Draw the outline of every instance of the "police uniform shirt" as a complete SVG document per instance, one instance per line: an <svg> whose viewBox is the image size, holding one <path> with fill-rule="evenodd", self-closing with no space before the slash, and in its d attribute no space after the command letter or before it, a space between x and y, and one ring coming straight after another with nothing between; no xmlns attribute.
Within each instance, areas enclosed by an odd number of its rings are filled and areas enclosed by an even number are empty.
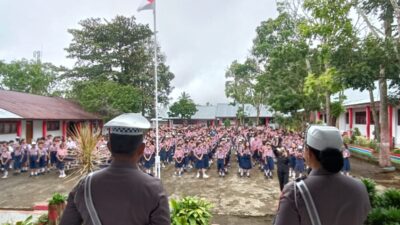
<svg viewBox="0 0 400 225"><path fill-rule="evenodd" d="M138 169L132 163L118 162L113 161L109 167L98 172L92 177L92 191L93 203L102 224L103 225L170 225L170 215L167 195L164 190L160 181L144 173ZM60 225L77 225L79 224L92 225L92 223L84 199L84 182L80 182L72 191L69 195L68 199L68 203L63 215Z"/></svg>
<svg viewBox="0 0 400 225"><path fill-rule="evenodd" d="M308 188L311 194L322 224L337 225L362 225L366 219L370 208L370 204L366 188L361 181L342 175L339 173L333 174L322 169L317 170L313 170L310 174L304 181ZM290 181L283 190L277 215L275 219L275 225L310 225L311 223L305 204L298 189L294 192L294 183ZM297 200L297 208L295 201L295 195Z"/></svg>

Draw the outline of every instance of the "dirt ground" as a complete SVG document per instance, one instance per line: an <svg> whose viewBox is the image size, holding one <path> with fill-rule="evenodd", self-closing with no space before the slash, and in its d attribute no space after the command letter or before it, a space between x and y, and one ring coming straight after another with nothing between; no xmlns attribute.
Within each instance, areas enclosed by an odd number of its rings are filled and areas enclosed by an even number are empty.
<svg viewBox="0 0 400 225"><path fill-rule="evenodd" d="M184 174L182 178L173 176L173 166L171 165L162 171L162 179L165 187L171 198L177 198L189 195L195 195L209 200L214 205L213 214L215 215L212 222L222 225L235 225L250 224L255 225L270 224L273 216L276 210L280 193L278 186L278 182L275 175L274 180L267 180L258 169L253 169L252 173L250 178L240 178L237 174L237 166L235 162L226 178L219 178L214 164L209 172L210 178L206 179L196 179L194 171ZM19 209L28 210L32 209L34 205L41 204L46 204L46 200L55 192L68 193L75 184L75 180L59 179L55 171L43 176L31 178L26 174L18 176L11 176L7 179L0 179L0 209ZM375 179L382 189L389 187L395 187L400 188L400 172L388 173L382 173L379 167L364 161L358 159L352 158L351 162L352 168L352 174L357 177L361 176Z"/></svg>

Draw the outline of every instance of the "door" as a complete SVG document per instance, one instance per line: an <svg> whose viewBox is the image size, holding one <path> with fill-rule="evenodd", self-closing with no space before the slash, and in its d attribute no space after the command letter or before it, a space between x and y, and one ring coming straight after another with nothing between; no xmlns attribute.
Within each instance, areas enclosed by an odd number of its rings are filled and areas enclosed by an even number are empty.
<svg viewBox="0 0 400 225"><path fill-rule="evenodd" d="M33 122L31 121L26 121L26 142L30 144L32 142L33 134Z"/></svg>

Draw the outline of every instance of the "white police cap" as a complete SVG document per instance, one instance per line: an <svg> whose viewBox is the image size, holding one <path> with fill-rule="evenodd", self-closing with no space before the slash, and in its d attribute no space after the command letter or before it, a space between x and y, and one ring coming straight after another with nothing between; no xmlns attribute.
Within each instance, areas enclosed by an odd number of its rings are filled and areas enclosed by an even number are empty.
<svg viewBox="0 0 400 225"><path fill-rule="evenodd" d="M138 113L126 113L116 117L105 124L104 127L109 128L110 135L111 134L125 135L134 136L143 135L146 130L150 129L151 125L147 119L140 114Z"/></svg>
<svg viewBox="0 0 400 225"><path fill-rule="evenodd" d="M336 127L330 126L323 126L313 125L307 130L306 144L313 148L317 150L322 151L328 148L330 148L337 149L341 151L342 149L343 141L339 131Z"/></svg>

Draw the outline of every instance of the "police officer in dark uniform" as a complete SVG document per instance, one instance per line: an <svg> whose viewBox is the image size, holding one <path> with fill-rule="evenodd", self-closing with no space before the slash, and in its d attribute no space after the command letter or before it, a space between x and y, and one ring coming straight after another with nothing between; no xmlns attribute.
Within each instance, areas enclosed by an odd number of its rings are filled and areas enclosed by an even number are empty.
<svg viewBox="0 0 400 225"><path fill-rule="evenodd" d="M160 181L140 171L137 164L143 153L145 146L143 142L145 131L150 128L150 124L147 119L139 114L128 113L118 116L104 125L109 129L110 139L108 143L113 159L111 165L107 168L96 172L86 177L73 189L69 195L67 205L61 220L61 225L76 225L80 224L95 225L170 225L170 214L167 195L164 190Z"/></svg>
<svg viewBox="0 0 400 225"><path fill-rule="evenodd" d="M366 219L370 208L370 204L368 194L366 188L361 181L342 175L340 171L343 165L343 159L341 151L343 144L339 130L337 128L328 126L311 126L307 131L304 155L307 164L312 170L307 178L299 179L286 185L283 190L274 224L277 225L328 225L362 225Z"/></svg>

